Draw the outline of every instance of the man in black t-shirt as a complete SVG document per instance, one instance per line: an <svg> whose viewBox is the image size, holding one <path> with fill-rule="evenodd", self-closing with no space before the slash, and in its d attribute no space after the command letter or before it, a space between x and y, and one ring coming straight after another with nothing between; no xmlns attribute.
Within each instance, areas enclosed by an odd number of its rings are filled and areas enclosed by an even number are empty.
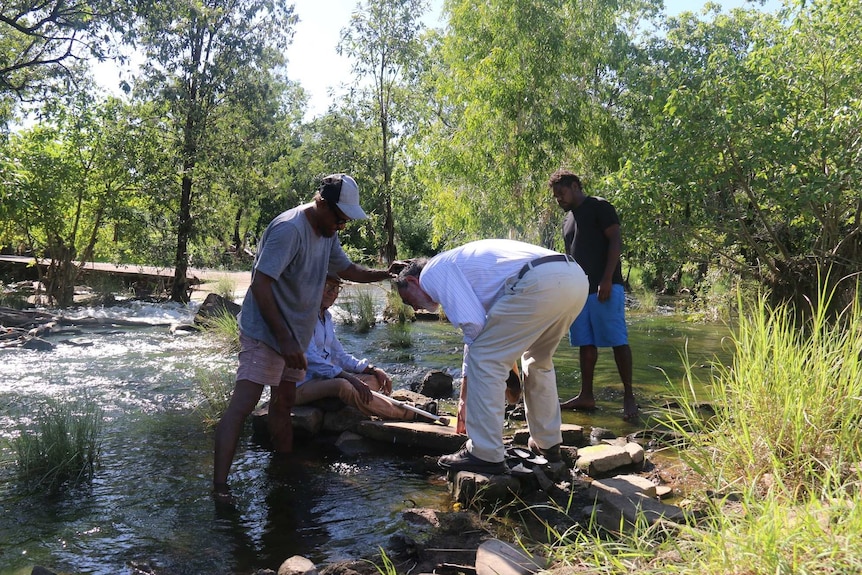
<svg viewBox="0 0 862 575"><path fill-rule="evenodd" d="M579 176L567 170L558 170L549 178L549 186L558 205L567 212L563 228L566 251L573 256L589 278L589 294L585 307L570 328L570 344L579 347L581 378L581 391L577 396L562 403L560 408L592 410L596 405L593 389L593 377L598 355L598 347L611 347L624 389L623 418L628 421L637 417L638 407L632 389L632 356L628 341L625 317L625 297L620 260L622 245L619 219L613 205L605 199L585 195Z"/></svg>

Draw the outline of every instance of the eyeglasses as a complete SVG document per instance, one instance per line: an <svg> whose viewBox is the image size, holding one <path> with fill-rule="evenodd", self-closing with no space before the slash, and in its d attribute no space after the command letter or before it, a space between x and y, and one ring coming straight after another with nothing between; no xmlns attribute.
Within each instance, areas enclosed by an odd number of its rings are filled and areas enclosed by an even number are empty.
<svg viewBox="0 0 862 575"><path fill-rule="evenodd" d="M334 202L327 201L327 205L332 212L335 217L335 222L337 226L345 225L347 222L351 221L345 214L338 209Z"/></svg>

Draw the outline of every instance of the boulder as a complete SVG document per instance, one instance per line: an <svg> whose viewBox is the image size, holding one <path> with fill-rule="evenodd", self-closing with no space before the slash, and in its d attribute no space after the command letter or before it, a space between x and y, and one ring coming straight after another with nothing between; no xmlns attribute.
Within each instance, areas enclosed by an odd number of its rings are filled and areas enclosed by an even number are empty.
<svg viewBox="0 0 862 575"><path fill-rule="evenodd" d="M373 447L367 439L355 433L348 431L344 431L335 442L335 446L342 453L349 455L357 455L365 453L373 452Z"/></svg>
<svg viewBox="0 0 862 575"><path fill-rule="evenodd" d="M306 558L298 555L296 555L289 558L282 563L278 570L277 575L317 575L318 572L316 567L313 562Z"/></svg>
<svg viewBox="0 0 862 575"><path fill-rule="evenodd" d="M575 424L561 424L562 446L585 446L583 427ZM526 445L530 436L529 429L523 428L515 431L512 437L514 443L520 445ZM575 449L575 454L578 452Z"/></svg>
<svg viewBox="0 0 862 575"><path fill-rule="evenodd" d="M433 370L426 373L420 386L418 392L427 397L435 399L450 398L453 394L453 377L449 374L440 370Z"/></svg>
<svg viewBox="0 0 862 575"><path fill-rule="evenodd" d="M481 507L494 506L501 502L511 502L521 491L521 482L511 474L501 475L487 475L464 471L454 473L449 472L450 479L453 474L454 478L449 485L454 499L465 507L477 505Z"/></svg>
<svg viewBox="0 0 862 575"><path fill-rule="evenodd" d="M336 411L324 411L323 424L323 431L339 433L350 430L355 429L360 422L369 420L371 418L352 406L345 406L341 409Z"/></svg>
<svg viewBox="0 0 862 575"><path fill-rule="evenodd" d="M205 324L209 319L229 313L235 317L239 314L242 306L217 294L209 293L201 304L194 319L194 325Z"/></svg>
<svg viewBox="0 0 862 575"><path fill-rule="evenodd" d="M638 465L642 465L645 461L645 450L643 446L636 443L629 442L625 444L624 448L631 457L633 464Z"/></svg>
<svg viewBox="0 0 862 575"><path fill-rule="evenodd" d="M437 528L441 525L437 510L429 508L409 508L402 511L402 516L408 524L418 527L424 527L428 526Z"/></svg>
<svg viewBox="0 0 862 575"><path fill-rule="evenodd" d="M589 441L590 445L597 445L604 442L608 442L606 441L616 439L617 435L610 430L604 428L598 427L592 427L589 437Z"/></svg>
<svg viewBox="0 0 862 575"><path fill-rule="evenodd" d="M640 493L621 494L599 489L595 491L597 500L601 503L595 508L595 516L597 523L605 529L613 533L628 532L634 532L636 526L641 519L651 526L661 522L669 524L687 523L688 519L682 509L676 506L665 504L653 498L647 497Z"/></svg>
<svg viewBox="0 0 862 575"><path fill-rule="evenodd" d="M27 349L41 351L50 351L54 349L54 345L46 340L36 337L29 337L24 339L20 346L23 349Z"/></svg>
<svg viewBox="0 0 862 575"><path fill-rule="evenodd" d="M297 406L292 409L292 423L295 437L305 437L318 435L323 428L324 422L324 411L318 408L309 406ZM255 410L252 414L252 424L253 436L257 442L268 443L270 440L270 432L268 426L268 404Z"/></svg>
<svg viewBox="0 0 862 575"><path fill-rule="evenodd" d="M606 476L608 473L620 468L632 465L633 463L632 455L623 447L615 445L600 444L581 448L578 452L578 457L575 465L579 471L593 477L599 477Z"/></svg>

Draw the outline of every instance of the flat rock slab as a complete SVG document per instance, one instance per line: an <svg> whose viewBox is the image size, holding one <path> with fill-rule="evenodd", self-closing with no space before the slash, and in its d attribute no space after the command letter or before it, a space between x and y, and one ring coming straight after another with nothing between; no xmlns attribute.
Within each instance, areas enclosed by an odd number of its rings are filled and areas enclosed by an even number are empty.
<svg viewBox="0 0 862 575"><path fill-rule="evenodd" d="M457 434L454 428L440 424L420 422L360 421L355 429L356 433L365 437L390 444L394 446L416 448L428 453L451 453L459 450L468 438L464 435Z"/></svg>
<svg viewBox="0 0 862 575"><path fill-rule="evenodd" d="M652 526L659 522L684 523L688 521L684 511L679 507L662 503L657 500L638 493L627 495L614 493L597 488L594 492L600 504L595 515L597 523L611 532L634 532L635 527L640 519L645 520L648 525Z"/></svg>
<svg viewBox="0 0 862 575"><path fill-rule="evenodd" d="M493 538L481 544L477 550L475 566L477 575L528 575L537 573L543 570L548 562L545 558L537 556L530 556L522 549L505 542Z"/></svg>
<svg viewBox="0 0 862 575"><path fill-rule="evenodd" d="M653 498L657 497L656 485L647 478L637 475L627 474L625 475L619 475L611 478L596 480L591 483L591 488L594 494L600 489L619 495L624 495L628 497L632 497L640 494L646 497Z"/></svg>
<svg viewBox="0 0 862 575"><path fill-rule="evenodd" d="M582 472L592 477L602 477L621 468L632 466L642 467L644 459L644 450L639 444L629 443L624 446L604 444L589 446L579 449L576 467Z"/></svg>

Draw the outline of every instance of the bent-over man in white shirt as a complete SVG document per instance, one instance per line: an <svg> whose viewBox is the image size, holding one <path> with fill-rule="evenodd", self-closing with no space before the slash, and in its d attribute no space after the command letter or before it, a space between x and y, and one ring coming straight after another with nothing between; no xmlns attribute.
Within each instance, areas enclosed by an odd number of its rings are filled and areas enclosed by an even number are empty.
<svg viewBox="0 0 862 575"><path fill-rule="evenodd" d="M461 451L439 458L439 465L448 470L495 474L507 472L503 440L506 380L512 366L520 357L523 376L523 393L531 449L552 461L560 459L561 419L553 357L563 335L584 306L588 290L588 281L583 269L570 257L542 247L512 240L488 239L471 242L428 259L416 259L399 273L396 282L401 299L416 309L434 310L441 305L449 321L462 330L464 343L464 371L469 390L466 395L466 431L469 439Z"/></svg>

